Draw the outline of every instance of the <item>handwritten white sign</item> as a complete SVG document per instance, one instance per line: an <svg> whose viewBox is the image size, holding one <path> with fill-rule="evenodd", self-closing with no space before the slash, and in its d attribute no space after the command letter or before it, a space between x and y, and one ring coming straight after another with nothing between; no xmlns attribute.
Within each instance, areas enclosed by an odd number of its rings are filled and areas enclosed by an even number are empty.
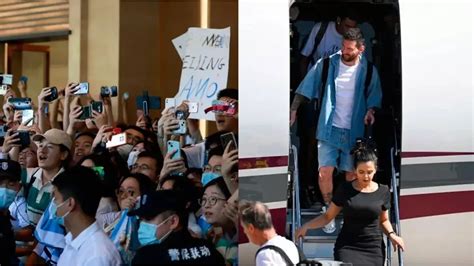
<svg viewBox="0 0 474 266"><path fill-rule="evenodd" d="M182 60L182 71L180 81L179 90L175 97L177 105L184 100L198 103L198 112L190 115L190 118L212 120L216 120L212 111L205 115L204 110L212 105L212 101L216 99L218 92L227 86L229 63L230 28L218 29L189 28L186 33L174 39L173 42Z"/></svg>

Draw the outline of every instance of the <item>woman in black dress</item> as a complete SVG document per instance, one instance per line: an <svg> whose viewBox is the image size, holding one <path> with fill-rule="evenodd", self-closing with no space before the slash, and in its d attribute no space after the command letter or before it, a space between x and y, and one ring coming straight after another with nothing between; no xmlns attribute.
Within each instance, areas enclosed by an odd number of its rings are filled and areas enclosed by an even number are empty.
<svg viewBox="0 0 474 266"><path fill-rule="evenodd" d="M296 233L297 238L305 236L308 229L314 229L323 227L336 217L339 212L343 210L344 225L335 243L334 254L335 260L351 263L354 265L384 265L385 257L385 250L383 239L382 231L388 235L395 249L399 247L404 251L404 244L403 239L394 232L388 217L388 210L390 207L390 192L388 187L374 182L373 178L376 172L377 162L377 157L374 151L362 144L353 150L355 172L357 177L354 181L345 183L338 188L327 211L327 212L308 222L298 229Z"/></svg>

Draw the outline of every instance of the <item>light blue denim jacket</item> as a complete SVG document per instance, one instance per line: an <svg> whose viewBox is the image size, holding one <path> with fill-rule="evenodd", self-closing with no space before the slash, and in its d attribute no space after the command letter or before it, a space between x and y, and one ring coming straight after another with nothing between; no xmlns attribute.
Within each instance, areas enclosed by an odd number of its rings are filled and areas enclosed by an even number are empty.
<svg viewBox="0 0 474 266"><path fill-rule="evenodd" d="M357 138L363 137L365 128L364 119L368 109L381 107L382 94L381 85L378 73L374 66L372 78L367 91L367 99L364 94L365 79L367 70L367 60L362 56L359 63L360 67L357 73L357 77L355 89L353 109L350 134L350 147L354 146ZM322 106L319 118L316 138L325 141L330 141L332 127L336 103L335 80L338 74L339 66L341 59L341 51L330 56L330 62L328 72L328 76L324 96L322 100ZM322 78L323 60L320 59L309 71L299 86L296 92L297 93L311 99L319 97Z"/></svg>

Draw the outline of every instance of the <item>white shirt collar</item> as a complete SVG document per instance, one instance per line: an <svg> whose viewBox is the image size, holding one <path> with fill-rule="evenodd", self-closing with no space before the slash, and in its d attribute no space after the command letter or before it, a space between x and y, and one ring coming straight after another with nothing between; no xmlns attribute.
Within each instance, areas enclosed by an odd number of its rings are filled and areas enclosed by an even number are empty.
<svg viewBox="0 0 474 266"><path fill-rule="evenodd" d="M74 239L72 239L72 235L70 232L66 235L65 239L66 245L72 246L71 247L76 250L79 250L83 243L87 241L93 234L100 230L101 230L97 224L98 223L94 222L88 227L84 230Z"/></svg>

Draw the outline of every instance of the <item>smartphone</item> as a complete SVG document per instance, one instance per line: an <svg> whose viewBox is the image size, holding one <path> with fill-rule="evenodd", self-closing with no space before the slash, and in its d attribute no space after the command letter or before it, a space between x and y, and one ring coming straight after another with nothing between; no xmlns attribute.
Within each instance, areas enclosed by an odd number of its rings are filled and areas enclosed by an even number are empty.
<svg viewBox="0 0 474 266"><path fill-rule="evenodd" d="M117 86L113 86L109 87L105 86L102 86L101 89L100 93L101 97L116 97L118 95L118 91Z"/></svg>
<svg viewBox="0 0 474 266"><path fill-rule="evenodd" d="M28 79L29 78L25 76L21 76L20 78L20 82L21 80L25 85L27 83Z"/></svg>
<svg viewBox="0 0 474 266"><path fill-rule="evenodd" d="M51 94L43 99L46 100L44 101L51 102L57 99L58 97L58 91L56 87L52 87L51 90L50 88Z"/></svg>
<svg viewBox="0 0 474 266"><path fill-rule="evenodd" d="M27 126L32 126L34 122L34 113L33 109L26 109L22 111L22 119L21 123L26 125Z"/></svg>
<svg viewBox="0 0 474 266"><path fill-rule="evenodd" d="M20 134L18 136L19 140L13 144L18 144L22 146L23 147L28 147L30 144L30 135L29 131L17 130L19 131L17 131L11 134L18 133Z"/></svg>
<svg viewBox="0 0 474 266"><path fill-rule="evenodd" d="M7 93L8 87L7 85L0 85L0 95L5 95Z"/></svg>
<svg viewBox="0 0 474 266"><path fill-rule="evenodd" d="M91 107L92 111L95 111L101 113L103 112L103 102L99 101L94 101L91 103Z"/></svg>
<svg viewBox="0 0 474 266"><path fill-rule="evenodd" d="M230 133L226 133L221 135L220 137L222 145L224 149L227 147L228 143L232 141L232 143L230 146L230 150L238 149L237 148L237 144L235 136L231 131Z"/></svg>
<svg viewBox="0 0 474 266"><path fill-rule="evenodd" d="M92 117L92 114L91 105L87 105L89 106L83 106L82 109L82 113L79 117L80 120L85 120Z"/></svg>
<svg viewBox="0 0 474 266"><path fill-rule="evenodd" d="M182 110L177 110L175 113L176 119L179 120L179 124L178 122L179 128L173 131L172 133L176 135L185 135L187 132L187 127L185 117L185 112L181 111Z"/></svg>
<svg viewBox="0 0 474 266"><path fill-rule="evenodd" d="M175 98L166 98L165 101L165 109L168 109L176 106L176 102Z"/></svg>
<svg viewBox="0 0 474 266"><path fill-rule="evenodd" d="M5 85L12 85L13 81L13 75L9 74L2 74L4 75L0 75L0 84Z"/></svg>
<svg viewBox="0 0 474 266"><path fill-rule="evenodd" d="M109 140L106 144L106 148L110 148L119 146L123 145L127 143L127 139L125 131L124 133L120 133L112 136L110 142Z"/></svg>
<svg viewBox="0 0 474 266"><path fill-rule="evenodd" d="M198 111L198 106L199 106L197 102L188 102L187 106L188 105L189 114L190 113L197 113Z"/></svg>
<svg viewBox="0 0 474 266"><path fill-rule="evenodd" d="M167 153L170 153L176 150L178 151L173 155L174 156L170 159L180 159L181 157L180 142L178 141L169 140L167 143Z"/></svg>
<svg viewBox="0 0 474 266"><path fill-rule="evenodd" d="M9 98L8 101L11 105L12 104L14 109L17 110L21 110L32 109L31 100L31 98Z"/></svg>
<svg viewBox="0 0 474 266"><path fill-rule="evenodd" d="M73 94L78 95L85 95L89 93L89 83L87 82L83 82L76 86L80 88Z"/></svg>

